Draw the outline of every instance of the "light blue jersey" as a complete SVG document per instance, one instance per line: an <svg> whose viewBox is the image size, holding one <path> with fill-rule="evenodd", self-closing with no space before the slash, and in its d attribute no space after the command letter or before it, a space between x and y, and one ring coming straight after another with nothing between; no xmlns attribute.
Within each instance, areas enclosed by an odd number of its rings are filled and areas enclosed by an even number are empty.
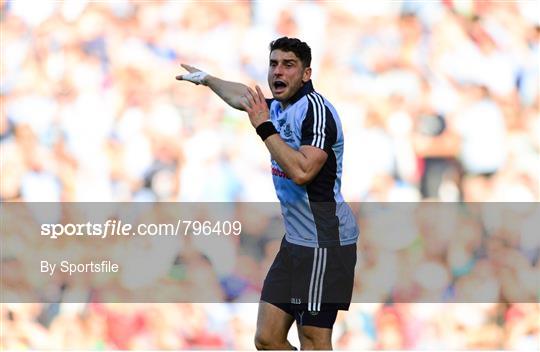
<svg viewBox="0 0 540 352"><path fill-rule="evenodd" d="M302 186L297 185L288 177L275 160L272 160L273 181L283 214L287 241L298 245L310 247L326 247L350 245L356 242L359 231L350 207L344 202L340 189L341 183L343 150L344 144L341 122L335 109L331 104L313 89L312 82L308 81L293 97L286 109L282 110L279 101L271 99L267 100L270 111L270 118L281 137L290 147L297 150L303 145L309 145L322 149L328 154L328 158L318 174L309 184Z"/></svg>

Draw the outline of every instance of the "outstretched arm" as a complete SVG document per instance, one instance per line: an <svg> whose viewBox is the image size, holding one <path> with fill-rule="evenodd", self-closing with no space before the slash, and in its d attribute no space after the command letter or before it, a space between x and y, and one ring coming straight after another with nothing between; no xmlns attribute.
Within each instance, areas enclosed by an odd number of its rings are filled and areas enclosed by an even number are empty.
<svg viewBox="0 0 540 352"><path fill-rule="evenodd" d="M248 87L241 83L226 81L208 74L194 67L184 64L180 65L190 73L176 76L176 80L182 80L189 81L196 84L202 84L208 87L230 106L239 110L246 111L242 104L241 100L248 92Z"/></svg>

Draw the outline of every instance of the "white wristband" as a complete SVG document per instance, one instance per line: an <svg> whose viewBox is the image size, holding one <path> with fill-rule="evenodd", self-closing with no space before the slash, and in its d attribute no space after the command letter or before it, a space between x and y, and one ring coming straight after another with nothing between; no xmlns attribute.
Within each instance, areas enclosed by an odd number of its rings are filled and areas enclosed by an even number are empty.
<svg viewBox="0 0 540 352"><path fill-rule="evenodd" d="M205 72L201 71L197 71L188 74L182 75L182 79L185 80L192 82L198 85L199 84L203 84L204 79L209 75Z"/></svg>

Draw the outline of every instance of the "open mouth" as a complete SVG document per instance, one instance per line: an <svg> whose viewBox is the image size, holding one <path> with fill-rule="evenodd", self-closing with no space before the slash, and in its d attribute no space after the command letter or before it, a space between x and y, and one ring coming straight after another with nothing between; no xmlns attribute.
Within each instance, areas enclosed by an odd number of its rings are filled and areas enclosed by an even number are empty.
<svg viewBox="0 0 540 352"><path fill-rule="evenodd" d="M279 80L277 80L273 82L274 90L277 93L284 91L287 86L288 85L284 82Z"/></svg>

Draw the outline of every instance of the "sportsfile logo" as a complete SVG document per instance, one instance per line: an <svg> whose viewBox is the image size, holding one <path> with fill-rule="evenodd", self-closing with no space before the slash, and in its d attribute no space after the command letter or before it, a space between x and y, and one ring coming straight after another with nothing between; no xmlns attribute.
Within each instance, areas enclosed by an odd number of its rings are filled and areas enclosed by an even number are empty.
<svg viewBox="0 0 540 352"><path fill-rule="evenodd" d="M41 224L41 236L46 236L52 239L56 239L61 236L94 236L100 238L105 238L109 236L132 236L132 225L116 220L109 219L104 223L96 223L88 222L84 223L50 224Z"/></svg>
<svg viewBox="0 0 540 352"><path fill-rule="evenodd" d="M242 225L240 221L236 220L224 220L206 221L178 219L176 223L169 223L149 224L143 223L134 225L118 220L109 219L104 223L99 223L85 222L87 223L45 224L41 224L41 236L46 236L52 239L56 239L62 236L74 237L83 236L87 236L104 239L110 236L174 236L183 235L206 236L215 235L219 236L240 235L242 230Z"/></svg>

